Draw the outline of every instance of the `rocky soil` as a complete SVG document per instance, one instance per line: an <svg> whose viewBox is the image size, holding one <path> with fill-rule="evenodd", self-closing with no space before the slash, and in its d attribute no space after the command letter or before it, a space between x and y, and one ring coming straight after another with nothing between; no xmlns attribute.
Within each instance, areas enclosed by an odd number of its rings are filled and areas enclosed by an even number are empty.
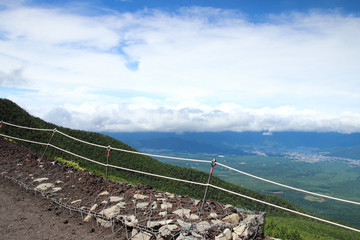
<svg viewBox="0 0 360 240"><path fill-rule="evenodd" d="M153 239L263 239L262 232L265 217L264 213L243 211L234 207L209 200L202 207L202 202L186 196L181 196L152 189L149 185L132 185L110 181L106 182L103 178L85 171L78 171L61 163L46 157L40 161L39 154L0 137L0 162L1 184L0 199L2 203L0 209L0 238L8 239Z"/></svg>

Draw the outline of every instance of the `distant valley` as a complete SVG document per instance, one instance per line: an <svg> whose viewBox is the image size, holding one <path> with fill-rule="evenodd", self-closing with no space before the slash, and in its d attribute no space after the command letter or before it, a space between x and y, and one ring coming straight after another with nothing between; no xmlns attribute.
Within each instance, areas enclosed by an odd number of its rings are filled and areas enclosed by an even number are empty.
<svg viewBox="0 0 360 240"><path fill-rule="evenodd" d="M288 152L299 152L312 153L327 152L331 155L351 158L360 159L360 133L345 134L332 132L328 133L308 132L276 132L272 133L266 132L188 132L181 133L163 132L136 132L132 133L124 132L118 132L114 133L104 133L115 138L120 139L130 145L138 148L143 148L159 150L179 151L193 153L235 153L244 154L259 151L263 151L271 153Z"/></svg>
<svg viewBox="0 0 360 240"><path fill-rule="evenodd" d="M360 201L360 137L359 133L348 134L334 133L299 132L276 132L272 133L252 132L237 133L233 132L210 132L196 133L190 132L179 134L173 133L145 132L143 133L105 133L126 143L143 152L161 154L172 156L210 160L214 158L218 161L240 170L265 178L307 190L355 201ZM360 227L360 207L349 204L341 203L296 192L256 180L252 178L216 167L213 174L225 180L262 193L277 195L291 201L309 211L321 215L348 222ZM158 158L163 162L197 169L205 172L209 172L210 166L199 163L192 163Z"/></svg>

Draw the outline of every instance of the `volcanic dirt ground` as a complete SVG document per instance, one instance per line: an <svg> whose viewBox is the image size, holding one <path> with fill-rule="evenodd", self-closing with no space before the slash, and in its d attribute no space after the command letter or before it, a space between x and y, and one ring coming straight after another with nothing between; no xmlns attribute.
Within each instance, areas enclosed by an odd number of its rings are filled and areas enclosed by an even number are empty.
<svg viewBox="0 0 360 240"><path fill-rule="evenodd" d="M0 239L9 240L27 239L31 240L36 239L64 239L117 239L111 230L99 226L95 223L84 223L80 214L72 213L44 198L40 194L35 195L33 191L29 191L10 180L0 176ZM37 154L28 149L0 138L0 171L4 173L6 163L14 163L26 159L26 156L37 156Z"/></svg>

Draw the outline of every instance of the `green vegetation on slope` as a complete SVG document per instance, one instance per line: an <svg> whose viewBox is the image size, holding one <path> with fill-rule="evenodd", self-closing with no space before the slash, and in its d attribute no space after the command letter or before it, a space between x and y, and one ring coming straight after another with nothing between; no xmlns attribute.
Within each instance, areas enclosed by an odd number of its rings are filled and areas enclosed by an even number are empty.
<svg viewBox="0 0 360 240"><path fill-rule="evenodd" d="M274 181L310 191L354 201L360 202L360 188L358 187L360 182L360 168L348 164L342 161L322 161L311 163L279 156L265 156L251 155L247 156L227 155L218 161L231 167ZM263 182L218 166L215 167L214 175L234 184L262 193L276 195L281 197L312 213L345 222L360 227L360 206L352 204L340 202L324 198L319 198L301 193L268 183ZM178 166L192 168L207 172L210 167L197 163L164 159L158 159L165 163L170 163ZM212 155L181 153L170 153L175 156L187 158L216 158L218 155Z"/></svg>
<svg viewBox="0 0 360 240"><path fill-rule="evenodd" d="M29 114L14 103L5 99L0 99L0 116L1 120L20 125L38 128L55 128L76 138L101 145L135 151L133 148L117 140L105 135L91 132L76 130L60 127L29 115ZM197 170L166 164L146 156L138 155L115 151L111 151L109 161L110 164L156 174L199 182L207 183L208 174ZM188 195L194 198L200 199L203 197L204 187L162 179L110 168L109 171L109 177L126 181L133 184L137 183L148 184L152 185L154 188L182 195ZM279 218L286 225L288 218L301 219L304 223L304 227L298 229L298 233L294 232L286 233L296 237L299 232L301 236L305 233L311 235L311 226L312 222L306 219L245 199L214 189L209 189L208 198L220 202L232 204L241 208L268 212L268 216ZM52 140L51 143L61 148L75 153L91 159L105 163L106 159L107 150L83 144L57 133ZM304 212L303 210L291 203L277 196L266 195L255 192L227 182L217 177L213 177L211 183L223 188L288 208ZM41 142L48 142L52 133L20 129L9 126L4 126L0 129L0 133ZM48 148L47 155L54 158L70 159L78 164L78 166L92 172L103 175L105 174L105 168L79 158L76 158L52 148ZM351 236L351 239L360 239L360 235L353 237L355 233L336 228L335 229L344 236ZM43 146L25 143L20 143L37 151L43 152L45 147ZM266 227L266 233L275 234L272 225ZM328 228L330 228L335 228L318 222L319 226L324 226L324 235Z"/></svg>

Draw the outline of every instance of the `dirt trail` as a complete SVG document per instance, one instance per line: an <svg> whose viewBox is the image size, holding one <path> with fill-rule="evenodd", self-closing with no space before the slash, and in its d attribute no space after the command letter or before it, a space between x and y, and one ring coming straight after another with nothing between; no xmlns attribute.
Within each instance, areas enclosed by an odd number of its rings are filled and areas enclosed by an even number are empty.
<svg viewBox="0 0 360 240"><path fill-rule="evenodd" d="M90 224L84 224L79 214L71 213L67 210L54 205L47 200L39 196L35 196L34 192L28 192L21 188L9 180L1 177L0 190L0 239L8 240L13 239L76 239L115 239L115 236L110 231L104 232L104 228L100 229Z"/></svg>
<svg viewBox="0 0 360 240"><path fill-rule="evenodd" d="M12 240L23 239L21 240L32 239L60 239L64 240L73 239L116 239L115 235L108 229L98 227L95 222L85 224L80 215L58 206L40 195L35 195L34 191L28 191L4 177L0 177L0 239ZM30 150L11 143L0 138L0 173L4 172L6 163L13 162L23 158L28 154L35 154Z"/></svg>

